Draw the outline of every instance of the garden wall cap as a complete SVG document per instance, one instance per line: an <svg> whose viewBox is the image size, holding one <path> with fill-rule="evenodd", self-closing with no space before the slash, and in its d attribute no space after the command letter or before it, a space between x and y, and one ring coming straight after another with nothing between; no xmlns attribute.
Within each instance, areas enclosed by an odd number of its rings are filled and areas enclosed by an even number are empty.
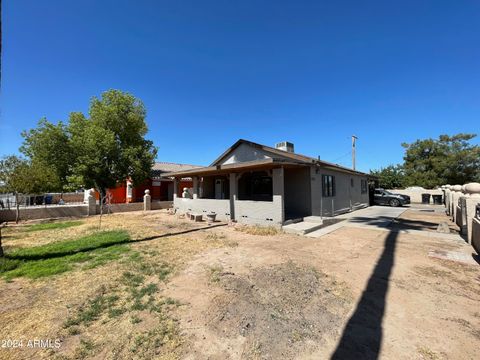
<svg viewBox="0 0 480 360"><path fill-rule="evenodd" d="M453 191L457 192L461 192L462 188L462 186L460 185L457 185L453 186Z"/></svg>
<svg viewBox="0 0 480 360"><path fill-rule="evenodd" d="M145 190L145 195L149 195L150 194L150 190L148 189Z"/></svg>
<svg viewBox="0 0 480 360"><path fill-rule="evenodd" d="M465 186L465 191L473 197L480 197L480 183L469 183L463 186Z"/></svg>

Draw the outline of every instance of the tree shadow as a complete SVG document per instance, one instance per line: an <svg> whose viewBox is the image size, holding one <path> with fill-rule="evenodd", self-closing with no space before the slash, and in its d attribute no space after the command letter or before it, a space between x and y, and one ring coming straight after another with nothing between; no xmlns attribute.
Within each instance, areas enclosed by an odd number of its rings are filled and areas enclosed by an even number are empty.
<svg viewBox="0 0 480 360"><path fill-rule="evenodd" d="M394 263L394 256L397 240L398 232L390 232L385 239L383 251L371 275L367 285L353 314L349 320L344 330L340 341L331 359L377 359L380 351L383 336L382 323L386 305L386 298L389 285L389 280Z"/></svg>
<svg viewBox="0 0 480 360"><path fill-rule="evenodd" d="M365 217L353 217L348 220L349 222L362 225L374 226L380 228L392 229L397 230L436 230L440 222L425 221L421 220L413 220L401 218L395 218L384 216L379 216L375 218Z"/></svg>
<svg viewBox="0 0 480 360"><path fill-rule="evenodd" d="M69 256L81 253L84 253L100 249L107 248L114 246L149 241L162 238L175 236L209 229L217 227L225 226L228 224L221 223L198 228L190 229L177 232L173 232L136 239L123 239L106 243L89 246L69 251L62 251L43 254L24 254L20 255L10 254L5 254L5 258L13 260L33 261L38 260L43 260L62 257Z"/></svg>

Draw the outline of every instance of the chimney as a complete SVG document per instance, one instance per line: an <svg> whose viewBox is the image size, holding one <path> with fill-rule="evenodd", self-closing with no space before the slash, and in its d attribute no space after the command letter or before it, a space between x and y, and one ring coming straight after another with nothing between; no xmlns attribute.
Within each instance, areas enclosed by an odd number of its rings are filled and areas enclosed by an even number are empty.
<svg viewBox="0 0 480 360"><path fill-rule="evenodd" d="M287 152L294 153L294 144L286 141L282 141L284 142L280 142L275 145L275 148L279 150L282 150Z"/></svg>

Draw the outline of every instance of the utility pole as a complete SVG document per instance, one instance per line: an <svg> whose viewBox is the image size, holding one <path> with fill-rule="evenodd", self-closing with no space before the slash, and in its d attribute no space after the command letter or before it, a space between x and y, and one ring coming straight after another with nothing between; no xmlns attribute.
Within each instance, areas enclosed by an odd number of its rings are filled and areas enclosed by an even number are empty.
<svg viewBox="0 0 480 360"><path fill-rule="evenodd" d="M352 169L355 170L356 168L356 141L358 138L354 135L352 135Z"/></svg>

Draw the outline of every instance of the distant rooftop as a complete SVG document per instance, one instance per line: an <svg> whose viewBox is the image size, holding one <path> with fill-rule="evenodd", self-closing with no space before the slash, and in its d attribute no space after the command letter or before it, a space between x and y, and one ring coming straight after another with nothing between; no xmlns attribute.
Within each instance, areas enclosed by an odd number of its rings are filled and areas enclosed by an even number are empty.
<svg viewBox="0 0 480 360"><path fill-rule="evenodd" d="M164 173L180 171L189 170L197 168L200 168L201 166L194 165L188 164L182 164L167 162L156 162L152 168L151 172L151 176L154 177L159 177Z"/></svg>

